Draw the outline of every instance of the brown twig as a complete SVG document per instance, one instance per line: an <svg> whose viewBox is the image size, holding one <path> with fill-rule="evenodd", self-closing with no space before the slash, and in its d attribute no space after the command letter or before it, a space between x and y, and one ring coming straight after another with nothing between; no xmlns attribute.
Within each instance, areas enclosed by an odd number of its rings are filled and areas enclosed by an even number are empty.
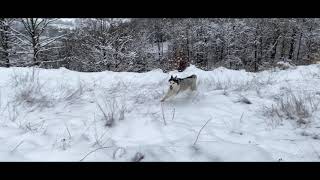
<svg viewBox="0 0 320 180"><path fill-rule="evenodd" d="M244 114L244 112L243 112L240 119L240 123L242 123L242 119Z"/></svg>
<svg viewBox="0 0 320 180"><path fill-rule="evenodd" d="M173 121L175 114L175 107L173 110L172 122Z"/></svg>
<svg viewBox="0 0 320 180"><path fill-rule="evenodd" d="M208 120L207 121L202 127L199 131L196 139L194 143L192 144L195 146L200 134L203 129L208 123L211 119L212 121L212 118L211 118Z"/></svg>
<svg viewBox="0 0 320 180"><path fill-rule="evenodd" d="M109 146L105 147L101 147L94 150L86 154L80 161L82 161L88 156L92 153L98 150L103 149L110 148L113 146Z"/></svg>
<svg viewBox="0 0 320 180"><path fill-rule="evenodd" d="M107 121L107 118L108 120L107 116L98 102L97 103L97 104L100 110L103 114Z"/></svg>
<svg viewBox="0 0 320 180"><path fill-rule="evenodd" d="M318 158L319 160L320 158L320 154L318 152L310 142L310 145L312 149Z"/></svg>
<svg viewBox="0 0 320 180"><path fill-rule="evenodd" d="M73 138L72 137L67 125L68 124L65 124L67 131L69 135L69 139Z"/></svg>
<svg viewBox="0 0 320 180"><path fill-rule="evenodd" d="M10 151L13 152L24 142L23 140L12 150Z"/></svg>
<svg viewBox="0 0 320 180"><path fill-rule="evenodd" d="M164 123L164 125L167 125L165 118L163 107L163 104L161 102L161 109Z"/></svg>

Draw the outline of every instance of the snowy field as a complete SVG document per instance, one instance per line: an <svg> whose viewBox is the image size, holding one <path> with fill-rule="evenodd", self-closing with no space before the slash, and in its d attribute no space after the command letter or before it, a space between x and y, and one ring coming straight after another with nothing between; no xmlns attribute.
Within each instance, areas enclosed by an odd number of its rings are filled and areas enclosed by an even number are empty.
<svg viewBox="0 0 320 180"><path fill-rule="evenodd" d="M274 70L252 73L218 68L212 71L203 71L192 66L182 72L173 71L167 74L157 70L145 73L113 72L83 73L71 71L64 68L52 70L25 68L0 68L0 161L320 161L320 105L320 65L309 65L286 70ZM168 87L168 80L171 74L182 78L195 73L198 77L198 91L183 93L163 103L159 102Z"/></svg>

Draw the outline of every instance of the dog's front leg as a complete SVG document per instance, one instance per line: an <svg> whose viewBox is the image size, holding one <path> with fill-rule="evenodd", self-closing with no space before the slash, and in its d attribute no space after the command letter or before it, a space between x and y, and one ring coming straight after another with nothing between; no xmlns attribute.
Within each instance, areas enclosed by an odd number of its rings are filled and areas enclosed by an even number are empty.
<svg viewBox="0 0 320 180"><path fill-rule="evenodd" d="M169 92L167 92L165 96L161 99L161 102L165 101L169 96Z"/></svg>
<svg viewBox="0 0 320 180"><path fill-rule="evenodd" d="M161 100L162 103L164 101L173 95L174 94L173 91L169 90L166 94Z"/></svg>

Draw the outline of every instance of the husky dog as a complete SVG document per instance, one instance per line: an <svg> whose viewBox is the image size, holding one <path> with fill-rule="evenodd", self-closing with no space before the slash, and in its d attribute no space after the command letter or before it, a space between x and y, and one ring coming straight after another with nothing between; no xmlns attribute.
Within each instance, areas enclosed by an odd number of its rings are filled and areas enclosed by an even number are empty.
<svg viewBox="0 0 320 180"><path fill-rule="evenodd" d="M169 97L177 95L180 92L185 91L189 89L192 91L194 91L197 89L196 85L197 77L196 75L192 75L188 77L184 78L177 78L177 76L173 77L172 74L170 80L169 78L169 82L170 84L169 89L165 96L162 98L161 102L162 102L169 98Z"/></svg>

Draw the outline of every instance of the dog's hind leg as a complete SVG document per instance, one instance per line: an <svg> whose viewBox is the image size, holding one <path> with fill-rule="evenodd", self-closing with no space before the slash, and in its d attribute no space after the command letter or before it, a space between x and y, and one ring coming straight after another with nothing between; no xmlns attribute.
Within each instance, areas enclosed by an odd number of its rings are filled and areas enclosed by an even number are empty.
<svg viewBox="0 0 320 180"><path fill-rule="evenodd" d="M198 90L197 89L197 86L196 81L194 81L191 86L191 90L194 91Z"/></svg>
<svg viewBox="0 0 320 180"><path fill-rule="evenodd" d="M192 91L196 91L197 89L197 76L196 75L192 75L193 78L192 83L190 88Z"/></svg>

